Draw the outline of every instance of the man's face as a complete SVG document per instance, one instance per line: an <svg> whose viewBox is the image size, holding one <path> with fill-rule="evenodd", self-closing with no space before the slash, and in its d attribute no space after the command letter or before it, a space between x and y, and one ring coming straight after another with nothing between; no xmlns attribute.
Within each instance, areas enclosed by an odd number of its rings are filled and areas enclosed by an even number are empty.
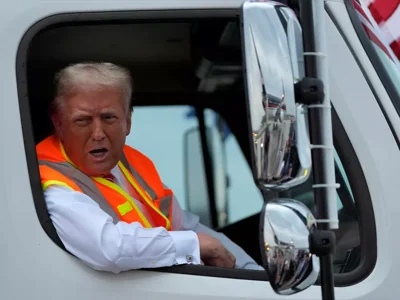
<svg viewBox="0 0 400 300"><path fill-rule="evenodd" d="M126 103L122 98L120 93L114 90L104 90L78 93L74 96L66 100L59 110L59 113L53 116L53 121L55 128L57 134L64 146L67 155L78 167L83 172L89 176L102 176L107 174L117 164L120 159L125 143L126 136L130 133L131 123L131 117L128 113Z"/></svg>

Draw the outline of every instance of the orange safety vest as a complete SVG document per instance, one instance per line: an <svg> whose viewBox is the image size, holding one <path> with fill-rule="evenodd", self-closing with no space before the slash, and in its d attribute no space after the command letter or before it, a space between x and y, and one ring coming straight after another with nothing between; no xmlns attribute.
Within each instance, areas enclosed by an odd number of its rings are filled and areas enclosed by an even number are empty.
<svg viewBox="0 0 400 300"><path fill-rule="evenodd" d="M68 187L75 191L83 193L91 197L105 211L114 218L114 224L120 220L129 223L136 222L140 222L144 227L151 228L152 226L139 209L132 198L116 184L102 177L90 177L81 172L68 157L65 152L62 143L53 135L51 135L37 145L36 149L37 153L42 186L44 190L53 185L60 185ZM158 173L151 160L137 150L125 145L121 159L117 164L128 181L141 197L140 201L142 202L152 218L154 222L154 227L163 227L171 231L172 225L173 191L164 187Z"/></svg>

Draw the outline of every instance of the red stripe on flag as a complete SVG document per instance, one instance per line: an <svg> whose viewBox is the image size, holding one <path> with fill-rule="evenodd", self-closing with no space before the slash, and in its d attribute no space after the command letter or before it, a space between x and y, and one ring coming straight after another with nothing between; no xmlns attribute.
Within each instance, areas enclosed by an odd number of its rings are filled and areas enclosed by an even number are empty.
<svg viewBox="0 0 400 300"><path fill-rule="evenodd" d="M400 59L400 39L396 41L393 41L390 45L391 48L395 55Z"/></svg>
<svg viewBox="0 0 400 300"><path fill-rule="evenodd" d="M384 22L389 19L389 17L393 14L397 7L400 3L400 0L375 0L375 1L371 3L368 7L373 17L378 24Z"/></svg>
<svg viewBox="0 0 400 300"><path fill-rule="evenodd" d="M362 23L362 25L364 29L369 37L370 40L375 43L378 47L382 49L391 60L392 58L388 50L384 44L381 41L367 26Z"/></svg>
<svg viewBox="0 0 400 300"><path fill-rule="evenodd" d="M372 25L371 21L369 19L364 10L359 3L355 0L353 0L353 3L355 8L368 22Z"/></svg>

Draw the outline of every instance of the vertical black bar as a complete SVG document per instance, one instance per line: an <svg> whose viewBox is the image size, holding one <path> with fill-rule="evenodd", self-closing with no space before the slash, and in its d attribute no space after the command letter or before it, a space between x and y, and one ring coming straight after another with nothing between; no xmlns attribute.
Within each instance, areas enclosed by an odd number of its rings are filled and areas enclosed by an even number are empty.
<svg viewBox="0 0 400 300"><path fill-rule="evenodd" d="M218 226L218 218L216 204L215 194L214 179L213 164L212 159L209 148L209 144L207 136L206 129L204 114L204 108L196 108L196 113L198 118L199 124L200 134L204 164L207 183L209 200L210 211L211 217L211 222L214 229Z"/></svg>
<svg viewBox="0 0 400 300"><path fill-rule="evenodd" d="M315 52L314 27L313 21L311 0L300 0L300 12L303 31L304 52ZM316 145L321 145L323 141L322 138L322 132L320 129L320 125L323 121L322 117L321 108L313 108L308 111L310 134L310 143ZM327 182L323 171L323 153L324 149L312 149L313 175L314 184L323 184ZM314 193L316 205L316 214L318 218L325 218L328 216L326 203L320 199L325 200L327 194L325 188L314 189ZM318 78L316 56L304 56L306 76ZM321 224L321 229L326 229L326 224Z"/></svg>
<svg viewBox="0 0 400 300"><path fill-rule="evenodd" d="M300 14L300 20L303 30L303 42L304 52L315 52L316 48L314 36L314 32L313 9L312 0L299 0ZM322 298L325 300L334 300L333 262L332 255L320 256L321 272L321 280ZM321 108L313 108L308 111L310 130L310 142L314 145L320 145L323 143L322 136L322 131L320 125L323 121L322 117ZM313 174L314 184L324 184L327 182L323 170L324 149L314 149L312 150ZM327 188L317 188L313 190L316 207L315 215L317 219L328 219L327 192ZM317 62L316 56L304 56L306 77L311 77L318 78ZM318 223L318 228L322 230L330 230L326 223Z"/></svg>

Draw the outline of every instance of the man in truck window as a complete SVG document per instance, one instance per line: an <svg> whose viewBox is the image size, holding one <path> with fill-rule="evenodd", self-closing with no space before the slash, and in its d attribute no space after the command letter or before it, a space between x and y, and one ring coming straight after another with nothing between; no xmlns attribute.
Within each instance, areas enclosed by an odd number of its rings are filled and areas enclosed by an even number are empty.
<svg viewBox="0 0 400 300"><path fill-rule="evenodd" d="M181 209L171 189L164 185L152 161L143 154L124 143L130 132L132 110L130 104L132 92L132 80L128 70L110 63L82 63L68 66L56 75L57 83L56 95L51 105L51 117L54 128L54 133L38 144L37 149L41 178L46 202L50 217L65 248L71 253L96 270L110 271L116 273L130 269L153 268L184 264L202 264L226 268L263 269L239 247L222 234L214 231L201 224L198 217ZM167 145L160 145L160 152Z"/></svg>

